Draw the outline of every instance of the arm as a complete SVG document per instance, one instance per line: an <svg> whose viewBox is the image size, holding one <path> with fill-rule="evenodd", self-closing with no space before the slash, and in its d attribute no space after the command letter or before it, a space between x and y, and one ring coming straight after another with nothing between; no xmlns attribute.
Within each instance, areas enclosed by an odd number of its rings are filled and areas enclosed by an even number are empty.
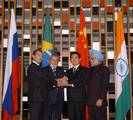
<svg viewBox="0 0 133 120"><path fill-rule="evenodd" d="M56 81L53 81L49 80L47 75L46 71L45 71L40 68L32 66L30 66L28 70L28 76L31 76L33 78L38 78L36 79L35 79L37 84L38 84L39 81L37 80L41 80L41 82L41 84L43 80L43 84L44 83L49 86L53 86L51 85L56 84Z"/></svg>
<svg viewBox="0 0 133 120"><path fill-rule="evenodd" d="M102 88L100 96L101 97L99 98L104 100L106 97L107 92L109 85L110 72L109 72L108 68L105 67L103 70L102 79L101 78Z"/></svg>
<svg viewBox="0 0 133 120"><path fill-rule="evenodd" d="M101 93L99 97L99 99L97 99L96 104L97 107L101 107L103 103L103 101L106 97L107 92L109 84L109 73L110 75L108 68L105 67L103 70L101 81L102 88Z"/></svg>
<svg viewBox="0 0 133 120"><path fill-rule="evenodd" d="M84 68L82 72L80 76L79 74L79 78L78 76L75 78L68 77L69 79L68 83L70 84L67 86L74 87L79 87L83 86L87 84L88 76L88 69L86 68L85 70ZM72 80L72 79L76 79L77 80Z"/></svg>
<svg viewBox="0 0 133 120"><path fill-rule="evenodd" d="M56 76L52 75L51 71L48 71L50 70L46 68L42 71L46 72L47 75L46 75L48 83L50 81L54 82L53 87L59 87L66 86L66 82L67 83L64 76L65 76L65 73L63 67L57 67L56 72ZM63 83L62 84L62 82L63 82ZM65 84L65 85L64 86L64 84Z"/></svg>

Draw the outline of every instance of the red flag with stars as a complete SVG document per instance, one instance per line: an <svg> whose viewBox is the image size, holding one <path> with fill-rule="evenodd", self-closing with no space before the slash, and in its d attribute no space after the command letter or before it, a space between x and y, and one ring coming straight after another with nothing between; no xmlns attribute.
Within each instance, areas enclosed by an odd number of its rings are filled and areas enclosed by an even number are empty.
<svg viewBox="0 0 133 120"><path fill-rule="evenodd" d="M84 12L82 7L81 6L80 15L80 23L78 37L78 41L77 50L80 54L81 55L81 59L80 64L85 67L89 67L89 59L88 46L87 31L86 30L85 17ZM86 104L86 120L88 120L89 115L88 114L88 108Z"/></svg>
<svg viewBox="0 0 133 120"><path fill-rule="evenodd" d="M83 66L88 67L89 66L89 62L87 61L89 61L88 48L87 32L86 30L85 17L84 12L82 7L81 6L80 15L80 23L78 37L78 41L77 50L80 54L81 55L81 59L80 64Z"/></svg>

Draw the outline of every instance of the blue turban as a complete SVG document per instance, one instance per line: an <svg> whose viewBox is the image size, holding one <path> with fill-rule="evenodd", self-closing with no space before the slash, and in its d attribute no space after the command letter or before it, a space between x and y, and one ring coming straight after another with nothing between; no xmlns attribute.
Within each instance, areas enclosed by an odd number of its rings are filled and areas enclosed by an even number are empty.
<svg viewBox="0 0 133 120"><path fill-rule="evenodd" d="M89 55L93 57L97 58L98 61L103 62L104 61L104 57L102 53L101 52L97 50L92 49L89 51Z"/></svg>

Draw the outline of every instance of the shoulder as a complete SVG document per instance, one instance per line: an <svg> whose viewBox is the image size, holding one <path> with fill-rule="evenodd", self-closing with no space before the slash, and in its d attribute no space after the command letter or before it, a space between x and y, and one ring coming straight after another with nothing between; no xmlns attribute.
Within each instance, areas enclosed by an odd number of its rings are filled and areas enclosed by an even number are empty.
<svg viewBox="0 0 133 120"><path fill-rule="evenodd" d="M70 68L66 70L66 72L70 72L74 69Z"/></svg>
<svg viewBox="0 0 133 120"><path fill-rule="evenodd" d="M57 69L65 69L63 67L59 66L57 66Z"/></svg>
<svg viewBox="0 0 133 120"><path fill-rule="evenodd" d="M43 66L42 70L48 70L49 69L49 65L48 65L44 67Z"/></svg>
<svg viewBox="0 0 133 120"><path fill-rule="evenodd" d="M63 71L64 73L64 68L60 66L57 66L56 70L59 71Z"/></svg>
<svg viewBox="0 0 133 120"><path fill-rule="evenodd" d="M66 70L66 74L68 74L69 75L73 73L73 68L70 68Z"/></svg>
<svg viewBox="0 0 133 120"><path fill-rule="evenodd" d="M104 70L109 70L109 68L105 65L102 66Z"/></svg>
<svg viewBox="0 0 133 120"><path fill-rule="evenodd" d="M28 70L33 68L37 66L33 63L32 63L28 66Z"/></svg>
<svg viewBox="0 0 133 120"><path fill-rule="evenodd" d="M84 71L88 71L88 68L80 65L79 68L80 70Z"/></svg>
<svg viewBox="0 0 133 120"><path fill-rule="evenodd" d="M32 63L28 66L27 73L30 74L31 74L36 72L37 74L38 70L39 70L37 65L33 63Z"/></svg>
<svg viewBox="0 0 133 120"><path fill-rule="evenodd" d="M104 73L110 73L109 69L106 65L102 65L101 68Z"/></svg>

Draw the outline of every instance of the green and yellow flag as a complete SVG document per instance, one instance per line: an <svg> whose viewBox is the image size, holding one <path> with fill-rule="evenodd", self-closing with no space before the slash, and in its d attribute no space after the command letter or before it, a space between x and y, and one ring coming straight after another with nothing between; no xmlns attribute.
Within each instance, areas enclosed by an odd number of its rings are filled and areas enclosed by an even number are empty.
<svg viewBox="0 0 133 120"><path fill-rule="evenodd" d="M50 15L51 14L47 13L45 18L45 22L44 35L44 39L42 41L42 50L43 54L42 67L46 66L47 64L48 66L48 61L49 57L51 54L51 50L53 49L52 40L52 32L51 28Z"/></svg>

